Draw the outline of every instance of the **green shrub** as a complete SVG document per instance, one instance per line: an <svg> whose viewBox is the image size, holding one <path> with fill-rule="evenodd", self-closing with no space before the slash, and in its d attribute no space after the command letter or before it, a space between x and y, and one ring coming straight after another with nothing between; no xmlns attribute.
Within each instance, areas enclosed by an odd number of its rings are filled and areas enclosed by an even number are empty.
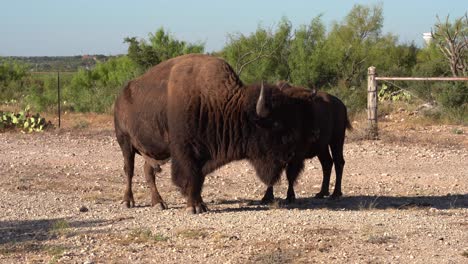
<svg viewBox="0 0 468 264"><path fill-rule="evenodd" d="M339 98L347 106L348 112L352 115L362 111L366 109L367 105L367 88L363 87L352 87L348 88L343 84L330 88L327 92Z"/></svg>
<svg viewBox="0 0 468 264"><path fill-rule="evenodd" d="M16 62L9 60L0 60L0 102L10 101L13 99L18 100L24 93L24 88L23 81L27 75L27 65L23 63Z"/></svg>
<svg viewBox="0 0 468 264"><path fill-rule="evenodd" d="M67 103L67 107L71 110L82 112L109 112L115 99L125 82L135 77L140 73L135 64L126 56L114 58L104 63L98 63L94 69L90 70L81 70L73 76L69 86L67 86L64 92L64 99Z"/></svg>

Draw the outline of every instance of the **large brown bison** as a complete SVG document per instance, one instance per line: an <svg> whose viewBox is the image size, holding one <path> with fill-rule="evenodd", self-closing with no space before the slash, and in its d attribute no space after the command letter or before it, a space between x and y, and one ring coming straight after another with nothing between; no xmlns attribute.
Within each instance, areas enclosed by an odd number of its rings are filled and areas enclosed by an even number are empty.
<svg viewBox="0 0 468 264"><path fill-rule="evenodd" d="M190 54L182 56L160 63L138 78L128 83L116 100L114 116L116 136L124 156L124 169L127 176L127 183L124 195L124 201L129 208L135 205L132 189L135 152L141 155L145 158L144 171L151 193L152 205L166 206L156 187L154 174L160 170L160 165L170 158L172 159L172 181L187 199L187 209L194 213L201 213L207 210L201 196L203 183L206 175L217 168L233 160L248 159L256 170L257 176L270 187L277 182L283 169L310 139L306 136L314 129L310 120L305 121L313 116L306 98L287 96L275 85L261 85L244 86L230 66L221 59L205 55Z"/></svg>
<svg viewBox="0 0 468 264"><path fill-rule="evenodd" d="M315 195L316 198L322 198L330 195L329 188L331 173L333 164L335 164L336 181L334 191L330 197L335 198L342 196L341 185L342 175L345 162L343 155L343 148L345 137L345 131L352 128L347 115L347 109L343 102L336 97L324 92L319 92L311 98L309 89L293 87L284 82L279 82L278 85L287 95L297 98L304 98L310 101L310 105L314 114L310 122L314 123L313 127L318 130L318 136L314 133L310 135L314 140L309 141L310 145L306 147L307 149L303 156L296 154L287 165L286 172L288 186L286 202L295 202L294 183L304 167L304 159L308 159L317 156L322 166L323 178L322 184L320 192ZM274 199L273 186L269 186L266 191L261 203L271 203Z"/></svg>

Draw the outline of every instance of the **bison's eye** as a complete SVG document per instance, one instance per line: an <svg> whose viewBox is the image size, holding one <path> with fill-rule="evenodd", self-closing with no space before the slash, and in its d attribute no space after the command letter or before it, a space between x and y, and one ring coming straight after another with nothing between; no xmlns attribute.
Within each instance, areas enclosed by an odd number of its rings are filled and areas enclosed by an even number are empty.
<svg viewBox="0 0 468 264"><path fill-rule="evenodd" d="M276 121L274 122L273 123L273 128L277 130L282 129L282 127L283 127L281 123L277 121Z"/></svg>

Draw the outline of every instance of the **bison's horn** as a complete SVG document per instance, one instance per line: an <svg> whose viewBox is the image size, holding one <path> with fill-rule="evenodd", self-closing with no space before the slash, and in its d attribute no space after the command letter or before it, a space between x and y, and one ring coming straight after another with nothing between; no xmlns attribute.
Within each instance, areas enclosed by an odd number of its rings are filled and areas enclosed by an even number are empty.
<svg viewBox="0 0 468 264"><path fill-rule="evenodd" d="M317 90L314 88L312 88L311 91L311 97L315 97L317 94Z"/></svg>
<svg viewBox="0 0 468 264"><path fill-rule="evenodd" d="M267 107L266 108L265 95L264 86L262 81L260 93L256 106L256 112L258 116L263 117L267 117L269 113Z"/></svg>

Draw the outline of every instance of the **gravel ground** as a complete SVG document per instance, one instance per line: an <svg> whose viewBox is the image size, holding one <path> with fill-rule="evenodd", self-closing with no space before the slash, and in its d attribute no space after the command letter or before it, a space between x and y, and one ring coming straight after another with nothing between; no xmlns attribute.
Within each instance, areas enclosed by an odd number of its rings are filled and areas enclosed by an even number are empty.
<svg viewBox="0 0 468 264"><path fill-rule="evenodd" d="M170 182L170 164L165 164L157 180L157 186L170 208L163 211L150 207L150 199L142 171L142 159L138 156L134 188L137 208L125 209L120 202L124 189L123 160L111 128L107 125L98 129L58 130L34 134L0 133L0 263L279 263L468 263L468 166L467 131L454 133L451 127L410 128L396 133L385 133L379 141L359 140L359 130L350 133L345 148L346 164L343 179L344 198L336 201L312 199L321 187L321 168L317 159L307 161L305 169L296 186L297 204L283 205L287 185L284 178L275 189L275 195L280 198L272 205L264 206L257 203L265 189L248 163L244 161L231 163L207 176L203 193L210 212L200 215L188 215L184 209L184 199ZM383 128L391 129L393 123L383 124Z"/></svg>

